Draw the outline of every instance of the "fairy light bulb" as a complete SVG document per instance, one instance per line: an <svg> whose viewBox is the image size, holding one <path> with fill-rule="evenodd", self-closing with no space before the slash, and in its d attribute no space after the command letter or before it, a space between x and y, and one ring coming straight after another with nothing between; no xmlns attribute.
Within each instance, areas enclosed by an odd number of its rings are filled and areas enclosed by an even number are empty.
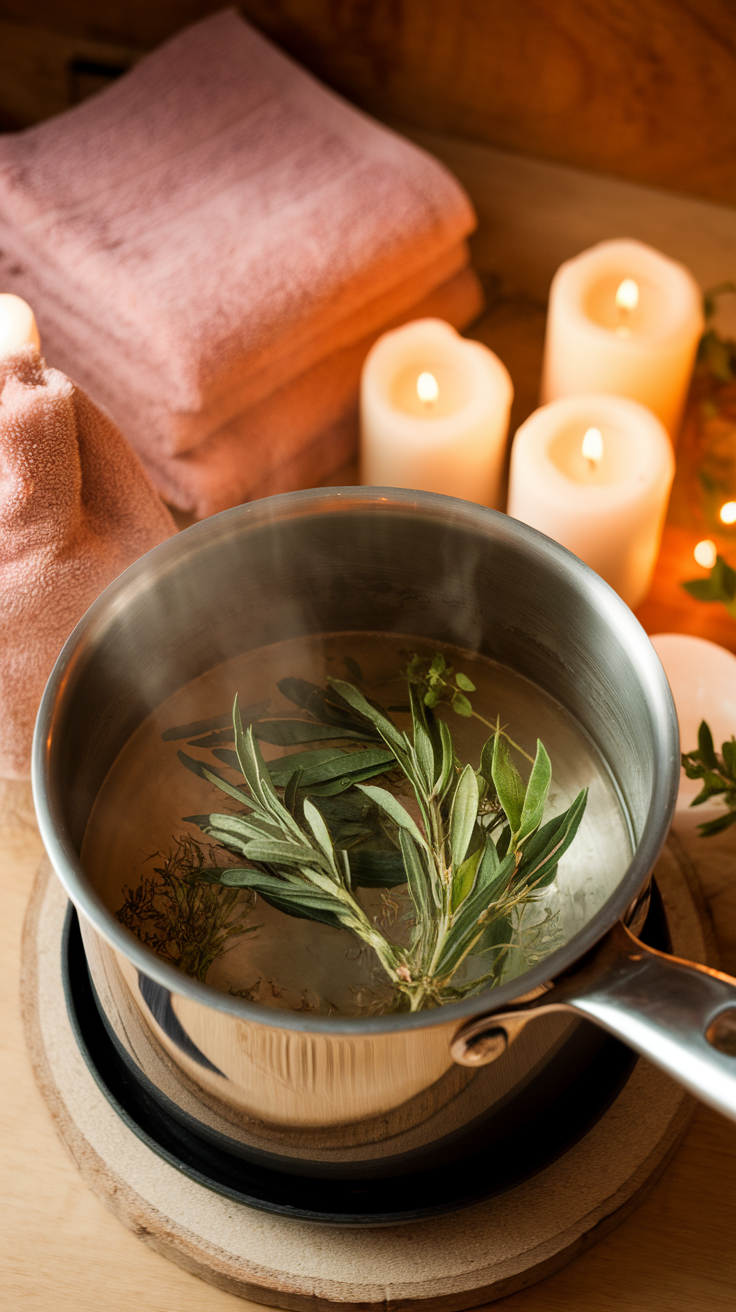
<svg viewBox="0 0 736 1312"><path fill-rule="evenodd" d="M439 387L435 377L431 372L425 371L418 375L416 387L418 397L421 402L428 406L436 403L439 395Z"/></svg>
<svg viewBox="0 0 736 1312"><path fill-rule="evenodd" d="M724 524L731 525L736 523L736 501L727 501L721 508L719 514L721 520Z"/></svg>
<svg viewBox="0 0 736 1312"><path fill-rule="evenodd" d="M696 563L704 568L710 569L715 565L717 557L717 549L715 544L712 540L706 539L697 543L693 552Z"/></svg>
<svg viewBox="0 0 736 1312"><path fill-rule="evenodd" d="M603 439L601 431L595 427L591 427L585 433L582 442L582 456L588 463L590 470L596 470L602 459L604 448Z"/></svg>

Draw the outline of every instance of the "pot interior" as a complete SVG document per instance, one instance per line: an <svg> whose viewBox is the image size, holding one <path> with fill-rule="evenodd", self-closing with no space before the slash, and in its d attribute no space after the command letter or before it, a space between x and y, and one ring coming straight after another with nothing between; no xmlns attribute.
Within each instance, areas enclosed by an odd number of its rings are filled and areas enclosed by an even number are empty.
<svg viewBox="0 0 736 1312"><path fill-rule="evenodd" d="M565 809L581 786L591 786L588 809L553 896L541 907L536 934L506 967L502 985L528 973L531 982L546 957L597 933L596 922L619 913L641 885L666 834L677 778L676 722L664 675L644 634L624 604L587 568L544 536L493 512L438 496L359 491L295 494L240 508L198 525L144 557L103 594L73 635L47 690L36 739L40 809L58 869L84 912L119 946L124 942L117 919L128 890L138 888L151 853L171 853L193 829L182 817L222 808L222 793L180 766L178 749L196 756L209 731L197 723L229 713L236 690L244 708L270 703L259 715L289 711L277 684L291 675L323 686L327 673L350 679L359 667L368 694L388 706L404 702L398 671L412 653L441 650L478 685L473 704L492 722L497 715L528 752L539 733L553 758L553 812ZM207 982L225 999L326 1016L369 1016L383 1007L372 964L343 932L286 916L261 902L243 907L244 924L261 926L213 963ZM452 716L453 737L475 765L488 728ZM384 892L370 890L365 899L370 914L391 916Z"/></svg>

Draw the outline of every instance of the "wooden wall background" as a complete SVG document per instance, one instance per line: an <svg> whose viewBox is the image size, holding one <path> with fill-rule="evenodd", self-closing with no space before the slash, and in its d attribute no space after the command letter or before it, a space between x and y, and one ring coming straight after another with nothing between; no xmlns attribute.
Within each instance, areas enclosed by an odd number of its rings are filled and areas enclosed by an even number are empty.
<svg viewBox="0 0 736 1312"><path fill-rule="evenodd" d="M240 11L329 84L376 115L411 126L728 204L736 205L736 3L732 0L244 0ZM0 128L11 129L41 120L97 90L146 51L188 23L222 7L221 0L0 0Z"/></svg>

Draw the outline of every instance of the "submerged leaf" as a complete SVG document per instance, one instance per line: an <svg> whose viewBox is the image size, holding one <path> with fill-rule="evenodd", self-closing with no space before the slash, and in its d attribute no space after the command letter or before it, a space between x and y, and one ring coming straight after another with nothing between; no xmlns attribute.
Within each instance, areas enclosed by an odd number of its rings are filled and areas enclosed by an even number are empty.
<svg viewBox="0 0 736 1312"><path fill-rule="evenodd" d="M359 784L359 789L387 814L402 829L406 830L421 848L426 848L427 844L413 819L394 795L382 788L366 784Z"/></svg>

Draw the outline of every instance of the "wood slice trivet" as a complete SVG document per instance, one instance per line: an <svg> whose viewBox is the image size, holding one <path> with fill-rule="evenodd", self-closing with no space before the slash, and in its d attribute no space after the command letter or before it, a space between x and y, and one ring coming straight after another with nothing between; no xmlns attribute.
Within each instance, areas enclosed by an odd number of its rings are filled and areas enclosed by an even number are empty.
<svg viewBox="0 0 736 1312"><path fill-rule="evenodd" d="M690 1120L694 1101L661 1072L639 1059L627 1084L596 1125L564 1155L531 1179L494 1198L452 1215L380 1229L326 1227L264 1213L233 1202L188 1179L149 1148L121 1120L98 1087L77 1046L68 1016L62 987L61 938L68 903L46 861L38 874L25 925L22 993L26 1034L36 1077L60 1135L87 1183L127 1227L160 1253L210 1283L242 1297L301 1312L339 1308L352 1312L389 1308L398 1312L455 1312L504 1297L551 1274L617 1226L632 1211L668 1164ZM675 954L717 965L707 913L691 868L677 839L670 838L656 870ZM388 1180L387 1189L401 1189L400 1180Z"/></svg>

